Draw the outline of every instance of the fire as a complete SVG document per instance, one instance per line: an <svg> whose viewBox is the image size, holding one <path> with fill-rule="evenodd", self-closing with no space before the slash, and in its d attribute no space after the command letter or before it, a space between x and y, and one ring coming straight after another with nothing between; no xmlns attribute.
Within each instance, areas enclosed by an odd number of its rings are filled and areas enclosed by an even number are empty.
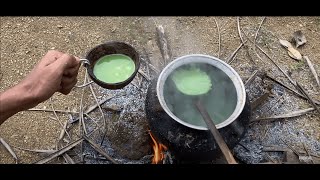
<svg viewBox="0 0 320 180"><path fill-rule="evenodd" d="M167 147L166 146L162 144L157 142L151 132L149 130L149 134L153 142L153 145L152 145L154 153L154 156L152 160L152 164L158 164L164 159L164 155L163 151L166 151L167 149Z"/></svg>

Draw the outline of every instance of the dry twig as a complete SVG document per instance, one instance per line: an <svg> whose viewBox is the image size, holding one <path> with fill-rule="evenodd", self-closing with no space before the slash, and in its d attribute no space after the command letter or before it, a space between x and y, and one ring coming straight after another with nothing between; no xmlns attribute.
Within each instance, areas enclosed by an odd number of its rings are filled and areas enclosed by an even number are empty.
<svg viewBox="0 0 320 180"><path fill-rule="evenodd" d="M67 135L69 139L70 140L71 140L71 136L70 135L66 130L66 126L68 122L67 120L64 126L63 124L62 124L57 114L56 113L55 109L54 109L52 100L50 97L51 104L50 102L52 110L55 116L58 121L58 122L62 128L62 132L63 130ZM63 137L60 139L60 138L59 136L58 142L59 144L59 142ZM64 133L62 134L61 132L60 136L61 134L64 135ZM57 147L58 149L58 146Z"/></svg>
<svg viewBox="0 0 320 180"><path fill-rule="evenodd" d="M16 162L17 165L19 161L19 160L17 156L13 150L7 142L6 144L6 141L2 138L0 138L0 141L7 150L12 156L15 160Z"/></svg>
<svg viewBox="0 0 320 180"><path fill-rule="evenodd" d="M104 138L106 134L107 127L105 126L107 126L107 122L104 114L98 100L97 99L97 98L94 91L92 87L92 85L89 85L91 92L99 108L101 115L103 119L105 131L102 137L101 145L103 143L104 139Z"/></svg>
<svg viewBox="0 0 320 180"><path fill-rule="evenodd" d="M305 89L297 82L296 81L296 85L300 91L304 94L311 103L313 106L319 113L320 115L320 110L316 104L315 103L313 99L311 99L311 98L307 93Z"/></svg>
<svg viewBox="0 0 320 180"><path fill-rule="evenodd" d="M319 88L320 88L320 82L316 71L312 63L308 57L309 56L304 56L302 57L306 60L311 72L312 72L313 75L317 83Z"/></svg>
<svg viewBox="0 0 320 180"><path fill-rule="evenodd" d="M251 108L254 110L255 109L260 105L267 100L270 94L270 91L265 92L262 96L261 96L256 99L252 102L251 103Z"/></svg>
<svg viewBox="0 0 320 180"><path fill-rule="evenodd" d="M259 71L260 70L255 70L245 83L245 85L246 87L250 85L253 81L257 75Z"/></svg>
<svg viewBox="0 0 320 180"><path fill-rule="evenodd" d="M313 164L314 164L314 162L306 146L304 142L302 143L304 148L306 152L306 153Z"/></svg>
<svg viewBox="0 0 320 180"><path fill-rule="evenodd" d="M278 146L264 146L263 149L263 151L267 151L278 152L283 152L291 150L288 148L286 148ZM320 158L320 156L316 154L312 153L310 153L310 156L317 157L315 158ZM298 151L300 155L301 154L307 154L303 151Z"/></svg>
<svg viewBox="0 0 320 180"><path fill-rule="evenodd" d="M240 25L240 17L237 17L237 28L240 39L243 45L244 43L245 45L245 43L241 34Z"/></svg>
<svg viewBox="0 0 320 180"><path fill-rule="evenodd" d="M14 146L12 147L14 148L26 151L38 153L51 154L57 152L57 150L48 150L34 149L32 149L34 150L25 148Z"/></svg>
<svg viewBox="0 0 320 180"><path fill-rule="evenodd" d="M263 23L266 18L267 17L264 17L261 22L258 29L255 34L254 41L254 48L253 46L254 50L254 51L258 58L263 62L264 62L258 53L257 54L256 47L256 40L260 29Z"/></svg>
<svg viewBox="0 0 320 180"><path fill-rule="evenodd" d="M81 138L71 143L59 150L51 154L47 157L40 160L34 163L37 164L43 164L48 162L54 158L59 156L63 154L71 149L76 146L83 141L83 138Z"/></svg>
<svg viewBox="0 0 320 180"><path fill-rule="evenodd" d="M312 108L308 108L306 109L300 110L292 112L285 114L273 116L267 117L263 117L255 119L252 119L251 122L266 121L281 120L281 119L295 117L303 115L316 109Z"/></svg>
<svg viewBox="0 0 320 180"><path fill-rule="evenodd" d="M84 139L98 152L114 164L118 164L118 162L116 161L110 156L100 147L89 138L85 136L84 135Z"/></svg>
<svg viewBox="0 0 320 180"><path fill-rule="evenodd" d="M241 43L237 48L226 60L227 63L230 64L232 63L234 58L236 54L244 44L245 43Z"/></svg>
<svg viewBox="0 0 320 180"><path fill-rule="evenodd" d="M150 69L149 64L151 63L150 60L149 56L144 47L143 50L143 51L145 55L146 60L145 65L146 63L147 74L147 78L148 76L151 80L150 72Z"/></svg>
<svg viewBox="0 0 320 180"><path fill-rule="evenodd" d="M167 63L169 63L171 59L172 53L171 55L171 50L168 43L167 37L164 31L164 29L162 25L158 25L156 28L157 34L158 45L162 56L164 61L163 63L163 67L167 65Z"/></svg>
<svg viewBox="0 0 320 180"><path fill-rule="evenodd" d="M149 76L145 74L142 70L138 70L138 73L142 75L142 77L143 77L148 81L150 81L151 80Z"/></svg>
<svg viewBox="0 0 320 180"><path fill-rule="evenodd" d="M219 43L218 48L218 59L220 57L221 45L221 35L219 26L215 18L214 19L217 29L218 33L218 39Z"/></svg>
<svg viewBox="0 0 320 180"><path fill-rule="evenodd" d="M25 111L40 111L49 112L53 112L53 110L46 109L32 108ZM79 114L79 112L71 111L59 110L55 110L56 113L68 113L75 114Z"/></svg>
<svg viewBox="0 0 320 180"><path fill-rule="evenodd" d="M266 77L271 80L287 89L288 90L289 90L294 93L300 97L305 99L307 100L308 98L304 95L297 91L293 89L279 81L267 74ZM316 104L320 105L320 102L315 100L314 100Z"/></svg>

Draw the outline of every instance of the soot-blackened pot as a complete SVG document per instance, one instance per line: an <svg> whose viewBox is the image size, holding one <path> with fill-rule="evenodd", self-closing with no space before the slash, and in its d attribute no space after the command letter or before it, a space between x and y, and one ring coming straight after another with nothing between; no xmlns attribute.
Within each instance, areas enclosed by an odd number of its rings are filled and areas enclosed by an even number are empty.
<svg viewBox="0 0 320 180"><path fill-rule="evenodd" d="M159 141L168 147L175 157L178 163L200 163L213 162L223 155L222 154L211 133L206 127L195 126L187 123L181 120L172 113L166 105L163 96L163 84L170 73L182 65L194 62L200 62L215 66L225 72L233 82L236 88L238 101L234 113L225 121L216 125L229 148L232 149L241 139L248 128L249 122L251 115L251 109L248 97L247 98L243 83L239 75L229 65L215 57L204 55L195 54L193 55L189 55L178 58L167 65L162 71L159 76L152 81L148 88L145 106L145 109L151 131L158 141Z"/></svg>

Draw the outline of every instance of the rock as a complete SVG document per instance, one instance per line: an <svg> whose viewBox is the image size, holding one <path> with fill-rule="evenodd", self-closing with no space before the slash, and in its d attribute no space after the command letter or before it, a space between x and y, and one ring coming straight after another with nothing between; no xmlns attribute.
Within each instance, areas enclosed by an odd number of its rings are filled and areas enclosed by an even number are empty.
<svg viewBox="0 0 320 180"><path fill-rule="evenodd" d="M62 29L64 27L61 25L57 25L57 28Z"/></svg>
<svg viewBox="0 0 320 180"><path fill-rule="evenodd" d="M143 157L151 152L150 138L147 132L148 128L147 123L147 119L143 113L135 113L125 112L121 118L113 118L107 126L107 131L106 135L110 141L112 147L120 157L129 159L137 160Z"/></svg>

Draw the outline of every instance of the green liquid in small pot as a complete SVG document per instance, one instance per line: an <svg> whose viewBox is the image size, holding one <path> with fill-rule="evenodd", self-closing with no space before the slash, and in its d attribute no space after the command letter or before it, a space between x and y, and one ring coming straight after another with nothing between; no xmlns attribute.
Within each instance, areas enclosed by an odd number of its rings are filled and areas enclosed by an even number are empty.
<svg viewBox="0 0 320 180"><path fill-rule="evenodd" d="M101 81L105 82L106 83L115 83L122 82L126 80L134 73L135 69L135 64L133 60L129 57L125 55L119 54L113 54L111 55L107 55L100 58L96 63L93 69L93 72L96 77L97 78Z"/></svg>

